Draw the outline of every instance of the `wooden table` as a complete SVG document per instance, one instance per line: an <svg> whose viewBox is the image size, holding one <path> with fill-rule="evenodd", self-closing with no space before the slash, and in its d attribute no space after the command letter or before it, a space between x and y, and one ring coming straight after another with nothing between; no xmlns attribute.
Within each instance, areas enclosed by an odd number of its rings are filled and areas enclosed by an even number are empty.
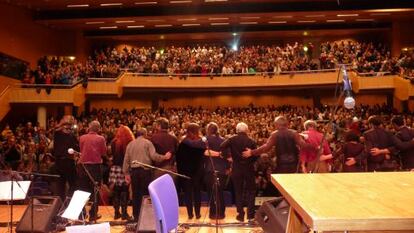
<svg viewBox="0 0 414 233"><path fill-rule="evenodd" d="M404 230L414 232L414 172L394 172L390 173L344 173L310 174L272 174L272 181L292 207L288 224L288 232L301 232L299 225L299 218L313 231L394 231Z"/></svg>

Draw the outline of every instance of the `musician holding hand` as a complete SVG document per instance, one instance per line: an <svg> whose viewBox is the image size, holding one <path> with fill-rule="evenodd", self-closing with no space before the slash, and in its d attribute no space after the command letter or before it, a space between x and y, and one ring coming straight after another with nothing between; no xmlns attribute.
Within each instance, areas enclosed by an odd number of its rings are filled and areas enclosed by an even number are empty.
<svg viewBox="0 0 414 233"><path fill-rule="evenodd" d="M126 150L125 157L123 163L123 172L125 176L125 181L132 184L133 202L133 212L134 220L137 221L139 217L141 206L141 201L143 196L148 194L148 186L152 179L152 170L143 167L137 163L134 163L134 161L140 162L140 163L152 165L154 161L159 162L170 159L172 155L170 151L163 155L156 153L155 148L151 141L145 138L147 134L147 130L144 128L142 128L137 131L136 139L132 141L127 145Z"/></svg>
<svg viewBox="0 0 414 233"><path fill-rule="evenodd" d="M58 180L57 195L59 195L63 202L67 196L71 197L76 188L76 166L74 157L68 153L68 149L71 148L75 151L79 151L79 145L78 140L73 131L74 117L69 115L65 115L62 119L59 124L54 133L53 140L53 149L52 153L56 160L55 164L56 166L57 173L60 177ZM68 183L69 188L66 193L66 183Z"/></svg>

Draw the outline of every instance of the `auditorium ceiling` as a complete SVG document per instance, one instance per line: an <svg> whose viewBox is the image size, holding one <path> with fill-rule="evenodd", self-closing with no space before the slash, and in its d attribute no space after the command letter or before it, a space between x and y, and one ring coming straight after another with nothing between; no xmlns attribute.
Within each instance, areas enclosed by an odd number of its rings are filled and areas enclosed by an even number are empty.
<svg viewBox="0 0 414 233"><path fill-rule="evenodd" d="M91 37L125 37L145 35L184 34L201 34L211 32L217 33L240 32L247 32L276 31L284 33L291 31L322 30L326 31L335 29L354 30L389 29L392 22L402 20L408 21L414 19L414 1L404 0L391 0L385 1L375 0L259 0L0 0L32 10L34 20L51 28L60 29L78 30Z"/></svg>

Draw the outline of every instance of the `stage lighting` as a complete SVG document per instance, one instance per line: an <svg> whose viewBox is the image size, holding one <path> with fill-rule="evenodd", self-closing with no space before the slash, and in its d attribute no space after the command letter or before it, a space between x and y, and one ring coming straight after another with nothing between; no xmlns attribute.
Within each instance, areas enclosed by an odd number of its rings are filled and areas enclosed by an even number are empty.
<svg viewBox="0 0 414 233"><path fill-rule="evenodd" d="M306 46L303 47L304 52L307 52L308 51L308 47Z"/></svg>
<svg viewBox="0 0 414 233"><path fill-rule="evenodd" d="M233 44L232 46L232 50L235 51L239 50L238 49L238 48L237 44Z"/></svg>

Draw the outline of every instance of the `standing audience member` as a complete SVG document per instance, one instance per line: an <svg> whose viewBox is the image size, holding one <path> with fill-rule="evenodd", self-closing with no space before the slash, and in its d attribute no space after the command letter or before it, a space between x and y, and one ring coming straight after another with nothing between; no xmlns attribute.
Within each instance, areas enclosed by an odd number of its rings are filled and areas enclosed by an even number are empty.
<svg viewBox="0 0 414 233"><path fill-rule="evenodd" d="M76 188L76 164L74 156L68 153L68 149L72 148L75 152L80 150L78 140L76 136L73 131L74 120L73 116L68 115L63 117L60 123L56 129L53 135L53 149L52 153L55 159L55 164L57 173L60 177L58 180L58 191L62 201L66 200L66 196L72 196ZM66 184L68 184L69 191L65 192L66 188Z"/></svg>
<svg viewBox="0 0 414 233"><path fill-rule="evenodd" d="M140 215L141 203L143 195L148 195L148 186L152 179L152 171L149 169L135 162L136 161L145 164L151 165L155 161L161 162L161 161L170 159L172 154L168 151L164 156L156 153L154 145L146 138L147 134L147 130L144 128L140 128L142 129L138 129L136 134L137 138L129 143L127 147L123 164L123 171L127 184L131 183L132 187L133 203L133 213L134 221L138 221Z"/></svg>
<svg viewBox="0 0 414 233"><path fill-rule="evenodd" d="M78 182L80 190L86 191L91 193L91 198L93 203L89 212L89 221L94 222L102 216L98 216L99 193L96 193L95 186L100 186L102 181L102 158L106 153L106 141L104 137L98 134L101 130L101 124L95 120L89 123L88 133L80 137L80 150L81 152L78 169Z"/></svg>
<svg viewBox="0 0 414 233"><path fill-rule="evenodd" d="M234 186L237 210L238 214L236 218L238 221L243 222L245 217L245 213L243 209L245 204L247 205L247 217L249 221L254 219L255 211L255 195L256 191L255 174L254 164L257 157L250 157L246 158L242 156L242 152L247 149L256 149L256 144L248 135L248 126L243 122L241 122L236 125L236 131L237 135L231 137L225 140L220 146L221 150L229 149L233 161L231 178Z"/></svg>
<svg viewBox="0 0 414 233"><path fill-rule="evenodd" d="M129 184L127 184L122 168L126 151L127 146L130 142L134 140L134 136L130 129L126 126L120 125L116 132L115 137L111 143L111 147L113 158L113 164L110 169L109 179L109 183L110 187L113 191L113 196L112 200L114 209L114 220L118 219L122 217L122 220L129 220L130 217L127 212L127 209L129 197ZM121 208L122 214L121 216L120 208Z"/></svg>

